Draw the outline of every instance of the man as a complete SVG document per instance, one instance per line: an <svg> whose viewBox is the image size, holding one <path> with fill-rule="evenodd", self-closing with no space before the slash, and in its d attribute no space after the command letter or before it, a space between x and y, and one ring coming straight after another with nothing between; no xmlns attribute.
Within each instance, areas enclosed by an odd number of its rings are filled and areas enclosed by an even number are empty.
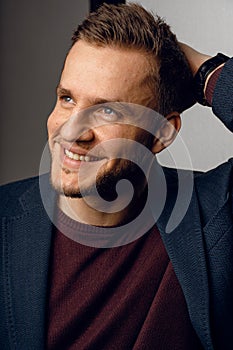
<svg viewBox="0 0 233 350"><path fill-rule="evenodd" d="M232 260L231 162L207 174L196 176L194 186L190 185L190 172L168 171L162 176L161 169L150 155L161 151L173 141L180 127L180 113L194 103L191 90L192 76L185 57L169 27L159 18L155 18L138 5L130 4L118 6L105 5L87 18L74 34L72 46L67 56L57 90L57 103L48 121L49 144L51 153L51 189L47 175L1 187L1 195L5 203L1 206L2 226L1 241L2 261L0 292L1 317L0 326L0 342L3 349L229 349L232 325ZM232 61L224 57L217 60L197 53L183 44L183 49L196 76L196 96L200 102L212 104L225 123L230 127L232 118L231 80L232 76ZM177 182L181 177L191 195L186 208L181 208L186 199L186 192L180 194ZM176 201L182 214L178 221L173 220L172 230L168 233L168 222L174 215ZM128 181L119 192L117 186L124 178ZM167 197L160 190L166 181ZM154 212L154 204L161 203L163 207ZM151 189L151 175L157 186ZM130 193L129 181L134 185Z"/></svg>

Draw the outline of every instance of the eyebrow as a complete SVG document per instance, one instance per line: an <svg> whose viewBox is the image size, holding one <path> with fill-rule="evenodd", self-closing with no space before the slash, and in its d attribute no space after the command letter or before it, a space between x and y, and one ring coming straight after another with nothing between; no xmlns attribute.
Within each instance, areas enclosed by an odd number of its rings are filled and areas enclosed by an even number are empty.
<svg viewBox="0 0 233 350"><path fill-rule="evenodd" d="M63 87L61 86L63 85L59 84L56 89L57 94L60 95L66 94L71 96L72 94L70 90Z"/></svg>
<svg viewBox="0 0 233 350"><path fill-rule="evenodd" d="M121 102L123 102L118 99L115 100L111 99L110 100L99 97L98 98L88 99L88 103L91 105L95 105L107 103ZM58 96L64 95L68 95L73 98L73 94L72 94L71 90L65 88L60 84L57 85L56 91Z"/></svg>

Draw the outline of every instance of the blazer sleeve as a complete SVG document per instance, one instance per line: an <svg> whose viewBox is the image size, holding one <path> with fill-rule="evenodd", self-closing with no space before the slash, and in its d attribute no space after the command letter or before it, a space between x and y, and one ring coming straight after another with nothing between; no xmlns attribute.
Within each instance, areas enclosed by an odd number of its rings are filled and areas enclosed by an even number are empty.
<svg viewBox="0 0 233 350"><path fill-rule="evenodd" d="M233 132L233 58L230 58L225 64L217 81L214 91L212 103L213 112L225 125L229 130Z"/></svg>

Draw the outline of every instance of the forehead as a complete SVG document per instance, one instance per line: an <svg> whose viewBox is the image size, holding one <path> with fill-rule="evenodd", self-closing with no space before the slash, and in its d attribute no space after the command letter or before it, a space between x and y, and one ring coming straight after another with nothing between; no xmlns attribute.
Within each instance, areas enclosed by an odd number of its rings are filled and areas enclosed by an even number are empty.
<svg viewBox="0 0 233 350"><path fill-rule="evenodd" d="M111 95L115 99L126 101L132 99L128 102L138 102L131 100L137 98L132 95L143 94L151 95L151 91L147 83L147 78L150 72L151 66L151 61L147 54L137 50L129 49L125 49L107 46L103 47L91 45L79 39L71 49L67 57L61 77L61 83L66 89L74 90L78 93L93 93L104 94L106 99L111 99Z"/></svg>

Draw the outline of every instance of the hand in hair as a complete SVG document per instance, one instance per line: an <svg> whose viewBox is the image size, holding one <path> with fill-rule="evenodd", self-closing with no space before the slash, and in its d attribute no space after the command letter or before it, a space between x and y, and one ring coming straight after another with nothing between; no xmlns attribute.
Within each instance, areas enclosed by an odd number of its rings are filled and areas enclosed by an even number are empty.
<svg viewBox="0 0 233 350"><path fill-rule="evenodd" d="M180 42L179 44L181 49L184 53L187 59L191 69L193 76L195 75L201 65L206 61L212 57L210 56L197 51L188 45Z"/></svg>

